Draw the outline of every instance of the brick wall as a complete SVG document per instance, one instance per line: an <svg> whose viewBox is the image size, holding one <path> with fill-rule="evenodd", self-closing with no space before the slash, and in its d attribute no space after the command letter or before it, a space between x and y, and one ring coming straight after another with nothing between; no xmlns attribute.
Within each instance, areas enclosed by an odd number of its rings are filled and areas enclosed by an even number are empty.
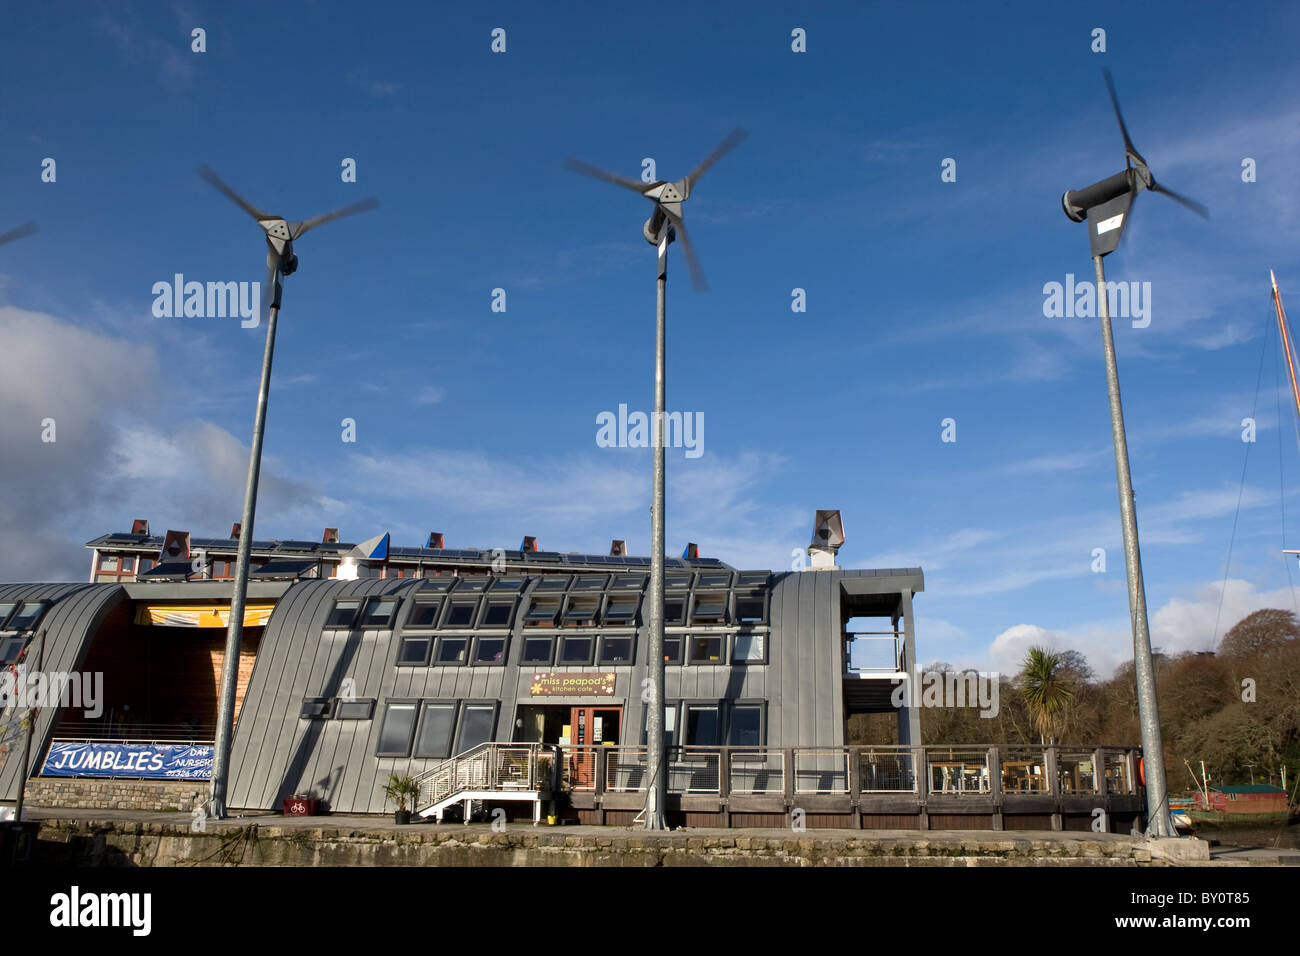
<svg viewBox="0 0 1300 956"><path fill-rule="evenodd" d="M77 809L121 809L155 811L177 810L190 811L207 800L210 785L205 781L94 780L86 779L36 778L28 781L25 800L32 806Z"/></svg>

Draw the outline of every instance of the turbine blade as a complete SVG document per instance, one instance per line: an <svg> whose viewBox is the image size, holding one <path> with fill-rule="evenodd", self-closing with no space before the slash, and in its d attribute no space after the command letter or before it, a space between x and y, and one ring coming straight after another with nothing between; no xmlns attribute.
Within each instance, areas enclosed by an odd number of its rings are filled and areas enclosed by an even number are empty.
<svg viewBox="0 0 1300 956"><path fill-rule="evenodd" d="M33 221L28 221L1 235L0 236L0 245L31 235L37 231L37 224Z"/></svg>
<svg viewBox="0 0 1300 956"><path fill-rule="evenodd" d="M573 157L568 157L565 164L568 169L574 172L607 182L641 194L657 185L662 185L665 181L658 181L647 183L633 180L605 171Z"/></svg>
<svg viewBox="0 0 1300 956"><path fill-rule="evenodd" d="M198 169L198 174L227 197L246 211L249 215L258 220L263 220L275 218L254 206L238 194L216 174L213 170L206 166L202 166Z"/></svg>
<svg viewBox="0 0 1300 956"><path fill-rule="evenodd" d="M1124 121L1112 77L1108 68L1103 68L1104 77L1112 104L1123 138L1126 150L1126 154L1131 156L1143 165L1148 165L1136 148L1133 144Z"/></svg>
<svg viewBox="0 0 1300 956"><path fill-rule="evenodd" d="M305 221L289 223L291 239L296 239L310 230L324 223L357 214L377 208L379 204L377 199L372 196L329 213Z"/></svg>
<svg viewBox="0 0 1300 956"><path fill-rule="evenodd" d="M1209 219L1208 209L1203 205L1157 183L1153 183L1151 190L1162 193L1203 218Z"/></svg>
<svg viewBox="0 0 1300 956"><path fill-rule="evenodd" d="M691 171L685 179L688 188L702 176L704 172L746 138L748 134L744 128L738 126L729 134L715 150Z"/></svg>
<svg viewBox="0 0 1300 956"><path fill-rule="evenodd" d="M683 220L678 216L664 209L664 211L675 232L677 240L681 246L695 289L700 292L707 291L708 286L701 267L696 256Z"/></svg>

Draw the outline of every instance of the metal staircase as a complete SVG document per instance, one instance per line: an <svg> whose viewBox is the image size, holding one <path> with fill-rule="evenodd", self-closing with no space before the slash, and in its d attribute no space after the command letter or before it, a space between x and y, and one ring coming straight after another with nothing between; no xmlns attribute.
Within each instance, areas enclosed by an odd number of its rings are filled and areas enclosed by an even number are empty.
<svg viewBox="0 0 1300 956"><path fill-rule="evenodd" d="M551 745L487 742L442 762L417 776L419 794L415 802L415 812L423 817L433 816L441 823L445 809L460 802L464 807L463 821L469 822L475 805L487 801L532 801L534 824L540 822L542 802L551 800L559 757L557 748Z"/></svg>

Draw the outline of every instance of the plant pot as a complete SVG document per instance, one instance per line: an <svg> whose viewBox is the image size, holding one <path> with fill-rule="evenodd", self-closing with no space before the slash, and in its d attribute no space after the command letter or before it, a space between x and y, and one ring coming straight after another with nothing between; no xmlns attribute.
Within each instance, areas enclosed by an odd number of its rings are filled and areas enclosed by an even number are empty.
<svg viewBox="0 0 1300 956"><path fill-rule="evenodd" d="M407 810L399 810L394 812L395 825L408 825L411 821L411 811Z"/></svg>

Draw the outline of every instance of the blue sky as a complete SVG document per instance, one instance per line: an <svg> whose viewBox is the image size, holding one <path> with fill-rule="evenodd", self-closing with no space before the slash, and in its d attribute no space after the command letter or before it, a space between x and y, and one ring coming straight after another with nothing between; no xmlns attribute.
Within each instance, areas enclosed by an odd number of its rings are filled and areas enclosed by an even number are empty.
<svg viewBox="0 0 1300 956"><path fill-rule="evenodd" d="M847 532L843 566L923 566L928 590L916 602L920 657L1012 671L1030 641L1081 649L1105 672L1127 654L1127 605L1098 322L1043 316L1044 284L1092 277L1085 229L1060 213L1059 195L1120 170L1124 155L1100 73L1112 69L1133 138L1159 178L1211 207L1207 224L1161 196L1143 195L1107 277L1151 285L1150 326L1115 325L1155 644L1170 650L1198 649L1250 609L1295 604L1279 548L1300 543L1295 414L1279 387L1277 344L1268 344L1228 588L1218 608L1264 338L1271 325L1267 270L1300 303L1295 162L1300 136L1295 7L1235 10L1216 4L825 5L811 15L780 4L658 5L653 10L499 4L486 11L416 5L51 4L7 10L0 48L7 70L0 105L0 230L36 218L41 233L0 249L0 318L11 364L2 384L4 579L84 579L88 538L148 516L153 528L224 534L239 513L263 334L232 319L153 317L154 282L261 280L265 253L257 226L194 174L206 162L258 205L297 220L376 194L379 210L321 228L299 242L300 271L285 281L257 536L313 538L328 524L353 541L389 530L404 544L442 530L450 546L511 547L532 533L549 549L605 552L612 537L648 552L649 451L596 446L597 414L652 404L654 253L639 234L649 203L564 169L567 154L636 178L650 156L660 177L678 179L738 123L751 135L705 177L685 214L711 290L693 292L677 249L670 260L668 408L704 415L703 456L669 450L669 551L690 542L738 566L784 569L809 538L815 508L841 508ZM44 417L57 420L57 442L39 441ZM357 183L340 181L344 157L357 160ZM206 53L190 52L193 28L206 29ZM807 31L807 53L791 52L792 29ZM1107 549L1107 572L1091 571L1093 548ZM806 290L807 313L791 312L792 289ZM941 161L956 159L957 182L941 182ZM956 419L957 442L940 441L943 419ZM1106 53L1091 52L1093 28L1106 29ZM57 181L41 182L43 158L56 159ZM1257 182L1242 182L1243 158L1256 160ZM357 442L342 442L342 419L355 419ZM506 52L490 51L495 27L506 29ZM490 310L494 288L506 290L506 312Z"/></svg>

